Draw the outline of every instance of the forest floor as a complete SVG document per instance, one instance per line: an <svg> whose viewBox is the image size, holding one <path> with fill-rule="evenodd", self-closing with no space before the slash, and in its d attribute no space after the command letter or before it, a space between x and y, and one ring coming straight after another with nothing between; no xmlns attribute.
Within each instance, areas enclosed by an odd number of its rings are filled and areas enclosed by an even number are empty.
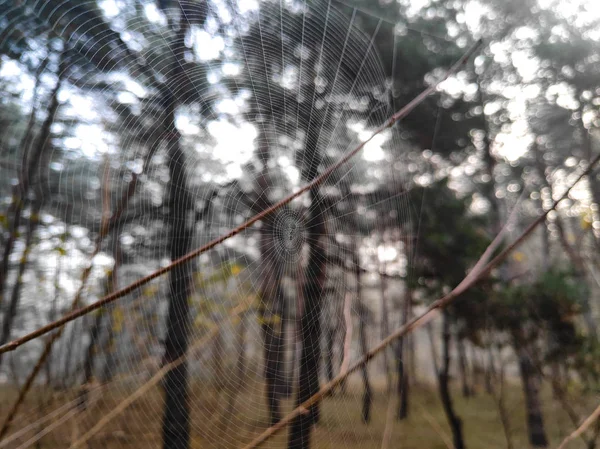
<svg viewBox="0 0 600 449"><path fill-rule="evenodd" d="M257 380L248 382L236 394L233 414L227 412L228 402L234 397L229 390L218 391L199 384L193 385L191 393L192 431L192 448L239 448L268 427L261 382ZM314 449L339 448L353 449L364 448L381 448L390 398L384 384L376 385L371 422L367 425L361 421L362 392L357 378L348 383L347 393L335 395L324 400L321 416L321 421L313 435ZM392 419L390 448L421 449L451 448L451 434L434 384L411 387L409 418L401 422ZM87 448L160 448L162 408L163 402L159 387L155 387L97 433L88 443ZM83 413L77 412L62 424L58 421L67 416L65 411L57 414L41 425L36 425L25 435L6 446L0 443L0 447L66 448L92 426L133 390L131 386L112 384L113 388L102 391L91 406ZM467 448L507 448L506 439L494 398L480 390L472 397L464 398L458 389L453 392L457 414L462 418ZM505 405L509 420L512 442L515 449L529 447L526 435L525 413L522 392L517 382L505 387ZM547 390L543 390L543 398L546 430L552 447L556 447L574 427L560 402ZM59 408L68 399L64 392L47 407L40 408L41 400L49 395L42 390L36 390L14 424L11 434ZM599 396L591 394L578 396L571 395L570 404L583 418L598 404ZM9 406L14 398L14 393L3 386L0 390L0 423L4 420ZM264 448L286 448L286 431L265 443ZM51 429L56 424L56 428L43 437L36 446L31 439L36 433ZM579 439L568 447L575 449L586 447ZM292 408L293 400L286 400L283 405L284 412ZM394 394L392 406L397 404Z"/></svg>

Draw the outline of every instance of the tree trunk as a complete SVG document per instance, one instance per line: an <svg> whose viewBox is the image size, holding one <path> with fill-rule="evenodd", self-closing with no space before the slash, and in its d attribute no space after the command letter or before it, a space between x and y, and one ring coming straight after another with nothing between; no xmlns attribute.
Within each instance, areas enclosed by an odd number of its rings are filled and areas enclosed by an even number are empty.
<svg viewBox="0 0 600 449"><path fill-rule="evenodd" d="M575 269L575 275L579 280L581 284L584 288L581 296L582 314L588 334L595 340L598 338L597 324L592 312L590 301L590 287L586 277L587 267L584 259L576 248L576 245L571 245L567 238L560 215L556 217L555 223L561 244Z"/></svg>
<svg viewBox="0 0 600 449"><path fill-rule="evenodd" d="M86 353L84 364L84 396L82 400L82 407L85 408L85 404L87 400L87 391L94 377L94 369L95 359L101 337L104 316L111 315L112 307L108 306L98 310L93 323L90 333L90 341ZM107 295L117 290L118 271L121 261L121 257L118 232L115 233L112 244L112 248L114 263L113 267L108 273L106 280L105 293ZM103 372L103 380L110 381L113 372L111 360L108 360L108 353L107 360ZM109 332L109 343L112 339L112 328ZM114 350L113 347L108 349Z"/></svg>
<svg viewBox="0 0 600 449"><path fill-rule="evenodd" d="M8 309L3 318L2 331L0 335L0 346L6 344L10 338L14 320L16 316L18 305L20 301L23 282L23 276L27 267L29 257L33 244L33 237L39 222L39 215L41 207L41 203L40 198L37 198L32 208L28 226L25 244L25 248L20 260L15 284L12 291L11 298ZM0 353L0 366L3 359Z"/></svg>
<svg viewBox="0 0 600 449"><path fill-rule="evenodd" d="M594 156L592 145L592 137L590 131L585 126L583 120L583 110L580 110L580 117L579 128L582 135L582 145L587 162L590 164ZM600 182L597 171L592 171L588 177L588 183L593 202L598 206L600 206ZM596 238L597 243L600 239Z"/></svg>
<svg viewBox="0 0 600 449"><path fill-rule="evenodd" d="M386 292L386 288L387 288L385 275L387 270L387 266L384 260L381 264L379 269L381 270L380 276L381 314L381 334L380 336L382 340L389 335L388 304ZM388 355L388 350L386 349L383 353L383 365L385 376L386 374L387 388L388 392L392 393L392 374L390 370L390 363ZM385 248L384 229L382 225L381 230L381 235L382 243Z"/></svg>
<svg viewBox="0 0 600 449"><path fill-rule="evenodd" d="M115 372L116 358L115 353L116 349L115 336L116 333L114 327L115 327L114 312L114 304L109 304L106 310L106 317L107 321L106 325L107 329L107 334L106 341L103 348L103 352L105 355L104 365L102 369L101 382L105 384L111 381Z"/></svg>
<svg viewBox="0 0 600 449"><path fill-rule="evenodd" d="M67 390L72 385L71 380L71 369L74 364L73 357L74 347L76 340L77 331L78 331L77 327L80 323L80 321L74 321L71 323L66 325L64 342L65 348L65 356L63 362L62 376L61 383L63 390Z"/></svg>
<svg viewBox="0 0 600 449"><path fill-rule="evenodd" d="M170 219L171 223L170 240L171 260L175 260L186 254L191 248L193 227L186 223L191 210L187 196L188 191L184 157L177 140L170 142L169 155L170 183ZM163 423L163 448L168 449L187 449L189 444L189 410L187 384L188 372L187 363L183 362L167 372L164 383L166 400ZM165 342L164 365L176 360L185 355L188 345L189 311L188 299L191 277L190 263L180 265L171 270L169 278L170 290L170 298L167 322L167 334ZM174 132L174 122L170 121L171 126Z"/></svg>
<svg viewBox="0 0 600 449"><path fill-rule="evenodd" d="M51 134L51 129L60 106L58 97L62 84L67 62L65 56L66 52L62 52L57 75L58 80L50 95L50 100L46 117L42 125L30 155L29 148L35 116L34 109L30 118L26 133L21 144L23 154L22 167L18 184L14 187L12 201L6 216L13 217L9 224L9 237L4 243L2 259L0 266L0 306L3 302L5 285L9 267L10 258L18 234L18 230L29 192L36 175L43 167L47 159L46 155ZM44 192L41 190L36 193L36 199L32 207L30 221L27 234L26 248L21 260L16 284L12 292L11 299L8 310L4 315L2 329L0 337L0 345L7 343L9 339L19 303L22 284L22 276L25 270L34 232L39 221L39 214L42 206ZM0 366L2 361L2 355L0 355ZM42 176L38 176L41 182Z"/></svg>
<svg viewBox="0 0 600 449"><path fill-rule="evenodd" d="M492 380L495 375L495 368L493 358L493 348L490 344L486 349L488 357L488 362L486 368L485 367L484 380L485 390L487 394L492 394L493 390Z"/></svg>
<svg viewBox="0 0 600 449"><path fill-rule="evenodd" d="M527 417L528 435L530 444L535 447L548 447L548 441L545 430L540 398L540 375L536 370L526 349L522 344L515 348L517 353L524 394Z"/></svg>
<svg viewBox="0 0 600 449"><path fill-rule="evenodd" d="M236 341L237 351L236 371L234 375L229 377L229 382L227 394L227 404L219 424L220 432L223 438L230 424L234 422L235 406L238 395L244 386L244 382L246 369L246 354L245 350L246 330L246 312L240 316Z"/></svg>
<svg viewBox="0 0 600 449"><path fill-rule="evenodd" d="M300 329L302 346L300 361L299 383L296 404L300 405L319 391L320 352L321 334L320 318L322 306L322 296L326 275L326 256L324 242L327 230L325 224L323 201L317 188L311 188L310 193L311 198L310 217L307 225L309 248L309 257L303 297L304 303ZM308 413L300 415L292 420L289 435L288 449L306 449L310 447L310 437L312 426L319 420L319 411L318 404L311 406Z"/></svg>
<svg viewBox="0 0 600 449"><path fill-rule="evenodd" d="M462 421L455 412L450 392L449 385L450 351L450 346L451 338L449 317L447 316L447 312L443 311L443 318L442 341L442 365L438 374L438 378L440 395L444 411L446 415L453 435L454 449L465 449L464 440L462 430Z"/></svg>
<svg viewBox="0 0 600 449"><path fill-rule="evenodd" d="M329 326L326 332L326 343L327 351L325 359L325 368L326 373L327 381L332 381L334 377L333 363L334 361L334 345L335 329L331 326Z"/></svg>
<svg viewBox="0 0 600 449"><path fill-rule="evenodd" d="M492 394L495 399L505 436L507 447L507 449L513 449L512 436L509 414L506 408L504 394L504 367L502 363L501 357L499 357L499 376L498 378L499 390L498 394L490 383L490 394ZM495 374L495 369L492 348L490 345L489 352L489 362L491 367L488 371Z"/></svg>
<svg viewBox="0 0 600 449"><path fill-rule="evenodd" d="M276 424L281 418L280 401L282 397L286 397L291 388L287 380L285 370L285 332L286 306L281 284L282 265L288 262L285 258L285 254L280 251L276 239L282 239L287 229L277 229L276 219L272 216L263 218L260 233L261 264L262 262L260 294L261 299L258 311L258 316L263 337L265 387L270 425ZM258 198L253 204L256 214L272 206L269 196L272 186L268 166L271 156L268 142L264 130L260 129L259 134L259 155L262 165L262 170L256 181L256 193Z"/></svg>
<svg viewBox="0 0 600 449"><path fill-rule="evenodd" d="M58 94L62 85L67 62L66 51L61 54L57 75L59 79L51 93L46 117L42 125L31 154L29 152L34 133L33 129L36 121L36 103L42 75L47 66L48 57L41 63L37 71L32 104L32 108L24 134L19 146L22 153L22 162L18 185L14 185L11 203L6 214L7 218L13 217L8 224L8 238L3 244L2 258L0 264L0 307L3 303L6 278L8 274L10 259L18 234L18 230L27 198L36 170L40 168L42 157L47 148L52 126L59 108ZM12 318L8 325L12 327Z"/></svg>
<svg viewBox="0 0 600 449"><path fill-rule="evenodd" d="M467 364L465 349L464 344L464 340L457 335L456 345L457 344L458 359L462 385L462 391L463 397L467 398L471 396L472 393L469 384Z"/></svg>
<svg viewBox="0 0 600 449"><path fill-rule="evenodd" d="M189 252L192 243L194 228L194 211L187 178L185 155L180 146L180 135L175 125L175 113L177 101L171 89L176 89L180 79L185 48L184 41L189 24L182 10L179 27L171 47L174 57L170 75L167 79L167 90L163 93L165 112L165 136L167 140L169 173L170 177L168 189L169 211L165 224L170 226L170 259L174 261ZM162 435L164 449L188 449L190 437L188 378L188 363L184 361L168 371L164 378L165 400ZM192 271L190 262L174 267L169 273L170 295L163 364L168 364L185 355L188 347L188 334L190 317L188 297L191 286Z"/></svg>
<svg viewBox="0 0 600 449"><path fill-rule="evenodd" d="M405 420L408 416L409 405L408 401L409 387L409 379L407 367L407 356L405 348L407 345L407 338L402 337L396 342L397 381L397 387L398 403L397 420ZM402 310L402 319L401 326L404 326L408 322L410 310L410 306L412 302L412 291L407 288Z"/></svg>
<svg viewBox="0 0 600 449"><path fill-rule="evenodd" d="M356 298L359 317L359 336L361 351L363 356L367 355L368 350L366 330L368 314L368 310L362 300L361 273L358 252L358 245L355 243L353 250L353 261L355 273L356 289ZM363 363L361 370L361 375L363 382L363 392L362 419L365 424L370 422L372 399L372 391L369 378L368 365Z"/></svg>
<svg viewBox="0 0 600 449"><path fill-rule="evenodd" d="M369 378L369 374L367 364L363 364L361 371L361 375L363 382L363 392L362 415L362 419L364 423L369 423L370 421L372 401L372 391ZM361 350L364 357L368 352L366 330L366 319L367 311L364 305L359 301L359 335Z"/></svg>

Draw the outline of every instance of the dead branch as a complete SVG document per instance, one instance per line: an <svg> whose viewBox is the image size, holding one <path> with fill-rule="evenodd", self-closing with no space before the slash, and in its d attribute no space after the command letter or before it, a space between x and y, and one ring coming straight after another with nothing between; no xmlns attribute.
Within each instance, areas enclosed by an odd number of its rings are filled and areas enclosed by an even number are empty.
<svg viewBox="0 0 600 449"><path fill-rule="evenodd" d="M557 449L564 449L569 442L576 439L586 431L594 422L600 418L600 404L578 428L565 438Z"/></svg>

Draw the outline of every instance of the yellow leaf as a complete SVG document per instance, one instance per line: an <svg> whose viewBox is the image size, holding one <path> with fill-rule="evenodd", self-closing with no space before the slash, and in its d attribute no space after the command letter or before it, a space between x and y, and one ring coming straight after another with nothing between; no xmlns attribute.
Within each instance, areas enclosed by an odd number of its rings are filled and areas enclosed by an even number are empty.
<svg viewBox="0 0 600 449"><path fill-rule="evenodd" d="M150 297L157 293L158 289L158 285L150 285L143 290L143 295L147 297Z"/></svg>
<svg viewBox="0 0 600 449"><path fill-rule="evenodd" d="M232 275L236 276L237 275L242 271L242 269L238 264L234 264L231 269Z"/></svg>
<svg viewBox="0 0 600 449"><path fill-rule="evenodd" d="M521 252L515 252L513 256L513 259L518 262L523 262L521 261L525 260L525 255Z"/></svg>
<svg viewBox="0 0 600 449"><path fill-rule="evenodd" d="M266 316L258 316L257 320L260 325L266 324L276 326L280 324L281 322L281 318L280 316L275 314L275 315L264 317Z"/></svg>
<svg viewBox="0 0 600 449"><path fill-rule="evenodd" d="M116 307L113 311L112 316L113 314L113 330L116 332L120 332L122 329L124 319L124 315L122 310L120 307Z"/></svg>
<svg viewBox="0 0 600 449"><path fill-rule="evenodd" d="M212 321L208 319L204 316L200 314L196 317L196 318L194 322L195 326L199 328L209 328L213 325Z"/></svg>
<svg viewBox="0 0 600 449"><path fill-rule="evenodd" d="M580 225L583 230L588 230L592 226L592 222L591 217L587 214L583 215L580 222Z"/></svg>

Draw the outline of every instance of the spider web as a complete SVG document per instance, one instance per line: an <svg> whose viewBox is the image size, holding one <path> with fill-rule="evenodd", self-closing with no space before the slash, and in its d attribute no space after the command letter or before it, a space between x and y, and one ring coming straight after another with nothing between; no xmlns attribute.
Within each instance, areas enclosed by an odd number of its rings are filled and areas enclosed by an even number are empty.
<svg viewBox="0 0 600 449"><path fill-rule="evenodd" d="M199 247L311 181L311 167L320 171L361 142L377 124L384 123L400 105L395 103L389 79L397 60L382 61L376 48L382 41L396 48L400 34L394 23L342 2L312 3L265 3L242 14L238 12L225 21L226 5L216 2L204 27L191 27L186 62L203 62L166 87L194 98L179 105L176 116L189 184L185 195L194 202L196 224L193 248ZM305 302L298 287L320 274L308 270L308 248L313 242L307 222L313 207L309 195L303 195L258 224L195 260L189 302L191 310L190 346L207 341L189 360L189 399L192 440L213 447L240 447L268 424L264 382L264 340L258 316L264 290L276 279L281 285L285 308L281 318L285 332L284 372L294 389L298 381L299 323ZM84 304L103 296L117 252L120 259L114 283L120 287L167 263L165 206L160 201L169 187L166 147L160 145L142 170L151 139L139 139L144 130L140 120L117 121L107 98L114 94L110 81L133 91L146 84L145 92L131 100L132 108L149 108L144 102L159 85L135 80L144 76L132 63L124 74L116 70L79 94L72 80L86 77L78 72L60 88L63 119L78 118L82 127L74 138L52 148L47 179L57 181L61 204L78 204L82 207L52 207L49 230L39 235L60 243L67 257L60 252L41 268L56 277L57 309L66 310L78 286L78 274L90 256L106 186L113 209L134 175L141 178L125 212L135 216L109 238L92 262L93 268L83 296ZM384 317L392 329L400 323L401 282L393 277L408 276L415 252L414 243L389 223L406 223L406 229L417 230L420 204L411 204L406 196L411 176L404 167L411 147L401 136L402 129L394 126L364 148L363 153L335 172L320 189L324 212L317 226L324 222L325 234L319 236L327 256L321 318L323 333L333 332L331 347L322 346L322 372L329 357L336 375L344 357L344 339L349 327L353 328L349 358L354 361L362 355L359 331L361 319L366 325L366 349L379 340ZM76 409L80 399L61 399L58 404L26 409L28 426L18 425L0 446L28 447L47 434L63 444L75 440L99 421L95 409L102 415L149 380L160 368L169 295L167 278L163 277L92 316L69 324L56 345L50 367L55 377L66 376L78 383L91 338L90 331L98 321L94 377L110 376L109 382L92 382L87 411ZM159 388L148 392L93 437L117 447L129 445L132 438L151 443L159 441L164 402ZM341 441L331 439L340 423L360 421L362 383L359 375L350 379L347 393L327 400L319 425L313 435L314 446L350 446L360 433L347 432ZM130 22L131 45L138 45L147 29L167 43L173 36L163 27L179 19L175 10L157 11L146 4L158 17L155 24ZM225 37L218 57L195 54L210 30L220 29L219 17L227 25ZM29 372L38 355L33 344L12 355L20 373ZM370 365L371 382L379 389L386 382L386 362L383 357ZM141 50L148 68L164 64L152 51ZM387 274L387 313L382 309L381 268ZM249 304L239 320L227 319L231 309L240 304ZM380 429L368 427L369 444L380 444ZM31 300L23 302L48 315L50 307ZM283 401L283 410L291 409L294 394ZM115 16L110 19L117 30L125 19ZM286 440L276 438L270 446L286 447ZM237 134L237 139L224 139L228 131ZM243 371L240 367L240 343L243 347ZM351 323L343 311L350 304ZM361 273L358 283L355 274L357 265ZM187 20L196 22L193 10ZM307 145L316 151L307 155Z"/></svg>

